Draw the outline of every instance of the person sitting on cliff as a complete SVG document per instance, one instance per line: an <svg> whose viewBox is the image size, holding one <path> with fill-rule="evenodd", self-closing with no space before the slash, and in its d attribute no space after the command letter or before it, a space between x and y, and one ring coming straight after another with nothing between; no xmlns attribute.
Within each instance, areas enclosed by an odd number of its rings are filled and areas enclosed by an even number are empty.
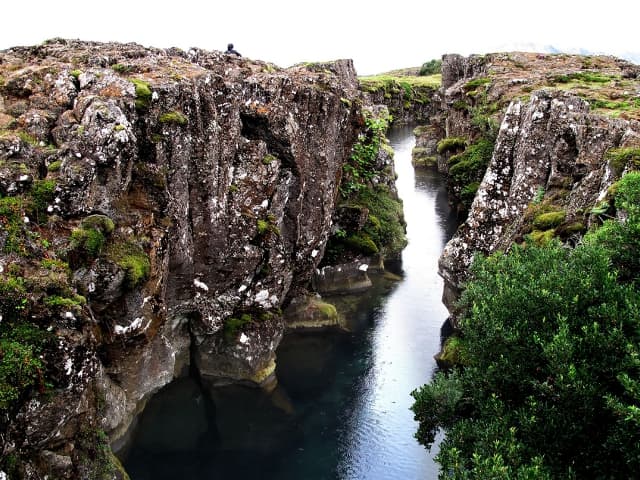
<svg viewBox="0 0 640 480"><path fill-rule="evenodd" d="M239 57L241 57L241 54L237 51L234 48L234 47L233 43L229 43L227 46L226 54L235 55Z"/></svg>

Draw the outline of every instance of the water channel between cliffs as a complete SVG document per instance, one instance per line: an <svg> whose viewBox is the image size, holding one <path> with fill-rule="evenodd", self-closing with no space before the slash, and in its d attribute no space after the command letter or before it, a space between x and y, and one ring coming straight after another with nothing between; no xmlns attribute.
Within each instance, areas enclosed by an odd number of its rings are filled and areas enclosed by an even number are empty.
<svg viewBox="0 0 640 480"><path fill-rule="evenodd" d="M456 221L448 206L444 179L440 174L430 171L413 171L410 155L415 140L409 127L397 127L388 135L395 152L398 191L403 200L409 243L402 255L402 279L393 281L384 275L374 279L374 288L359 296L334 299L356 311L350 319L351 333L295 334L286 336L277 352L279 387L270 395L248 388L222 388L212 401L205 399L194 380L187 378L173 382L150 401L139 423L135 437L123 462L132 480L295 479L437 479L437 466L432 459L438 448L428 452L413 439L416 424L409 408L412 402L411 391L429 380L435 368L433 356L439 349L441 327L448 313L441 302L442 281L437 274L437 260L445 243L455 231Z"/></svg>

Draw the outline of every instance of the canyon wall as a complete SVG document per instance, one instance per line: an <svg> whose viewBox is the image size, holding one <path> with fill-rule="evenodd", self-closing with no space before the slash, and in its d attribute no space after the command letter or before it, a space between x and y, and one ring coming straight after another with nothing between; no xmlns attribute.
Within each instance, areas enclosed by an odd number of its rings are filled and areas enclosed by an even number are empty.
<svg viewBox="0 0 640 480"><path fill-rule="evenodd" d="M125 478L108 445L118 445L150 396L179 375L195 370L206 389L237 382L269 389L274 383L274 352L283 334L282 307L306 290L327 244L344 165L364 124L357 78L351 61L295 66L285 70L270 64L203 50L151 49L134 44L105 44L53 39L37 47L18 47L0 52L0 223L0 287L6 298L0 303L3 351L26 351L34 373L21 382L21 390L2 403L2 468L13 478ZM25 329L34 334L23 338L15 333Z"/></svg>

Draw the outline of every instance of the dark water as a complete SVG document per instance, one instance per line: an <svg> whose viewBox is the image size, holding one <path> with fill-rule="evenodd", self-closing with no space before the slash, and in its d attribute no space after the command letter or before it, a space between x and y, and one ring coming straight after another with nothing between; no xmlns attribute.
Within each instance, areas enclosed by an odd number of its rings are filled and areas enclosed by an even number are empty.
<svg viewBox="0 0 640 480"><path fill-rule="evenodd" d="M354 312L350 319L352 333L286 336L277 352L279 387L270 394L240 387L217 390L212 402L206 399L192 379L182 379L172 384L151 400L140 421L132 447L124 463L133 480L204 479L437 479L437 466L432 459L438 448L428 452L412 438L416 427L410 407L412 402L411 391L429 380L435 368L433 356L439 349L441 327L448 314L441 302L442 282L437 273L437 260L444 245L456 229L456 222L447 205L446 190L440 174L428 171L414 172L409 160L414 139L410 128L393 129L389 136L396 154L397 186L404 203L409 243L402 256L402 277L399 281L381 277L375 279L375 287L364 296L329 299Z"/></svg>

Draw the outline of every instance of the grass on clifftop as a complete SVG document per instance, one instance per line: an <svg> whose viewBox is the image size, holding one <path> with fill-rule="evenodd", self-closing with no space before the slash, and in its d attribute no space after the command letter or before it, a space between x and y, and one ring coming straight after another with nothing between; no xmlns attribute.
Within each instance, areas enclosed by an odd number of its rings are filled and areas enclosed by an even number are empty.
<svg viewBox="0 0 640 480"><path fill-rule="evenodd" d="M414 88L418 87L435 88L439 88L441 84L441 74L437 74L425 76L397 76L386 74L379 75L358 77L363 89L366 91L376 91L389 85L389 84L396 83L402 85L404 82Z"/></svg>

